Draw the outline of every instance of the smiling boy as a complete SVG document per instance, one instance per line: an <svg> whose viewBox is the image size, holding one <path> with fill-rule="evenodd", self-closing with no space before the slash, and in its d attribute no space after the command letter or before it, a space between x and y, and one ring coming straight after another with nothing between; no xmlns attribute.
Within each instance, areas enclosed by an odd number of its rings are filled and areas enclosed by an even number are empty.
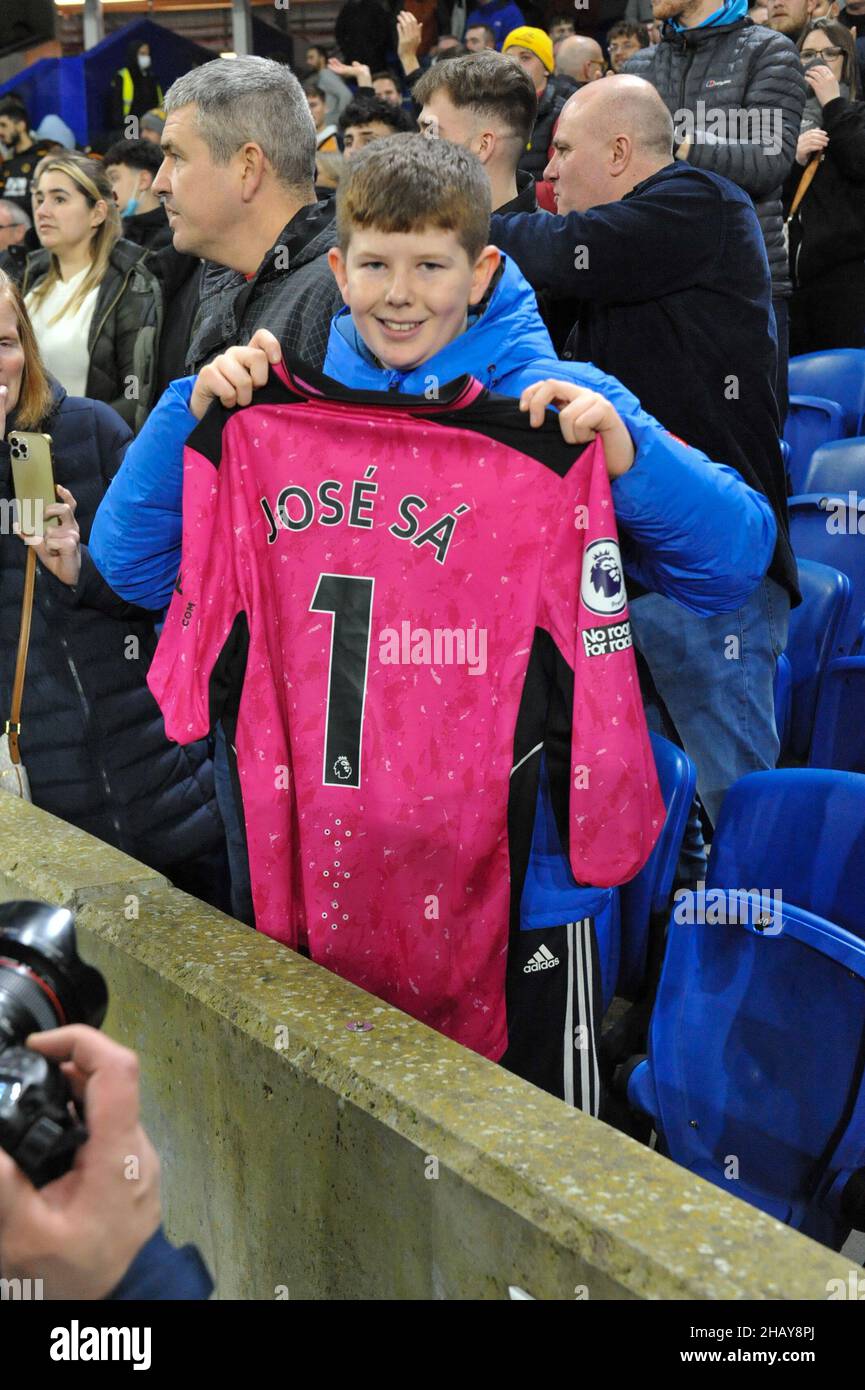
<svg viewBox="0 0 865 1390"><path fill-rule="evenodd" d="M468 373L500 399L490 409L501 414L501 396L521 397L525 426L508 410L508 438L523 435L525 450L549 447L530 439L552 402L560 407L559 424L567 444L588 444L601 437L629 576L705 613L732 608L767 567L776 530L769 505L733 472L669 436L619 383L586 364L558 362L539 316L533 293L515 265L488 243L490 188L479 160L458 146L417 136L400 136L376 142L353 159L337 194L338 244L329 259L347 307L332 322L325 372L347 387L408 394L427 402L452 400L448 385ZM588 897L582 926L550 928L562 938L519 931L508 951L508 1048L501 1060L511 1070L597 1113L599 1092L591 1074L599 1024L597 952ZM248 405L282 355L278 340L261 329L248 346L231 348L192 379L174 383L133 446L113 487L117 506L131 485L142 503L165 511L166 469L174 470L176 451L215 398L227 407ZM567 806L571 746L569 709L562 747L547 753L557 807ZM573 1030L544 1024L545 1017L571 1019L586 1042L574 1080ZM614 604L598 593L593 611L613 616L624 611L624 587L619 573ZM536 780L542 736L522 761ZM613 547L598 542L596 587L603 587L602 560ZM584 996L582 1014L568 993L576 980ZM177 572L176 553L168 591L154 589L153 598L169 597ZM542 536L533 534L525 554L543 550ZM596 623L601 649L613 630ZM114 502L105 510L103 535L111 525ZM442 477L448 479L448 454L442 454ZM543 943L548 954L531 964ZM391 535L415 535L399 526ZM575 555L582 542L573 530Z"/></svg>

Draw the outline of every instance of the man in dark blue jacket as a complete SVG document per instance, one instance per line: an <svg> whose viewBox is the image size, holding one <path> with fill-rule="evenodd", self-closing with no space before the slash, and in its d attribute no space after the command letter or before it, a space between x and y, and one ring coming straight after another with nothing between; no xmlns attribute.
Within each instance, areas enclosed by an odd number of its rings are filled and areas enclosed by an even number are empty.
<svg viewBox="0 0 865 1390"><path fill-rule="evenodd" d="M653 0L654 19L663 21L661 41L630 58L623 71L648 80L662 97L675 122L678 157L701 169L727 177L753 199L763 234L771 270L779 352L776 385L782 424L787 412L787 320L791 289L781 201L783 183L792 167L807 90L799 56L791 39L747 19L747 0L666 0Z"/></svg>
<svg viewBox="0 0 865 1390"><path fill-rule="evenodd" d="M546 175L554 185L560 216L543 213L492 218L492 239L513 257L536 289L580 300L579 319L564 354L592 362L632 390L645 409L693 446L733 467L771 502L779 533L769 574L731 619L699 620L654 594L631 604L635 634L666 710L698 769L698 789L711 820L715 821L726 787L746 772L774 766L779 752L772 705L775 662L785 643L789 603L798 599L796 567L789 540L784 477L774 393L776 349L769 269L760 227L750 198L730 181L672 158L673 122L658 94L641 79L620 75L581 90L564 108Z"/></svg>

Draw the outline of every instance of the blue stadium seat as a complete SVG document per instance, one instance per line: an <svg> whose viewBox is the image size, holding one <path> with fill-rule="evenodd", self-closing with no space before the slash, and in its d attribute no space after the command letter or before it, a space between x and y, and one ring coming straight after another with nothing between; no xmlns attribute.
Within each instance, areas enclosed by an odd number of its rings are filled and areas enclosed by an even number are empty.
<svg viewBox="0 0 865 1390"><path fill-rule="evenodd" d="M649 1055L630 1071L626 1097L635 1110L650 1117L658 1135L658 1149L685 1168L829 1246L840 1250L851 1229L865 1226L865 1084L865 942L840 927L795 907L708 893L694 896L692 922L674 910L661 980L649 1033ZM717 921L719 900L727 908ZM865 807L865 779L860 801Z"/></svg>
<svg viewBox="0 0 865 1390"><path fill-rule="evenodd" d="M776 727L782 753L786 751L788 744L792 712L792 667L787 654L782 652L777 661L774 682L774 707Z"/></svg>
<svg viewBox="0 0 865 1390"><path fill-rule="evenodd" d="M850 655L858 640L865 611L865 499L861 503L858 511L849 507L848 497L822 493L789 498L789 509L791 542L797 559L814 561L841 571L850 580L850 603L838 631L832 656Z"/></svg>
<svg viewBox="0 0 865 1390"><path fill-rule="evenodd" d="M808 757L821 679L824 671L836 653L839 632L846 618L850 601L850 581L838 570L814 561L799 559L799 582L803 603L791 610L787 646L776 675L776 718L782 752L804 761ZM789 705L783 729L778 719L779 683L784 681L783 664L789 668Z"/></svg>
<svg viewBox="0 0 865 1390"><path fill-rule="evenodd" d="M612 1001L619 968L620 944L619 894L617 889L584 887L577 884L562 848L551 799L546 764L542 757L530 859L523 888L520 909L520 929L524 931L582 921L587 916L593 916L601 966L603 1007L605 1011Z"/></svg>
<svg viewBox="0 0 865 1390"><path fill-rule="evenodd" d="M696 786L696 768L684 751L658 734L650 732L658 779L667 812L662 832L648 861L639 874L619 890L621 913L621 959L616 992L624 998L635 999L644 985L651 924L655 918L662 930L669 912L673 883L686 825Z"/></svg>
<svg viewBox="0 0 865 1390"><path fill-rule="evenodd" d="M844 415L844 433L849 436L865 432L865 348L823 351L792 357L789 362L789 390L791 394L825 397L840 404Z"/></svg>
<svg viewBox="0 0 865 1390"><path fill-rule="evenodd" d="M782 439L780 445L785 472L789 472L789 465L791 453L790 447L786 440Z"/></svg>
<svg viewBox="0 0 865 1390"><path fill-rule="evenodd" d="M814 451L801 479L798 490L803 494L824 492L842 495L852 491L865 495L865 437L860 436L855 438L834 440L820 447Z"/></svg>
<svg viewBox="0 0 865 1390"><path fill-rule="evenodd" d="M855 935L865 937L865 776L843 771L803 768L756 773L739 780L727 792L715 831L707 872L707 888L761 888L781 893L785 902L833 922Z"/></svg>
<svg viewBox="0 0 865 1390"><path fill-rule="evenodd" d="M800 769L751 774L727 792L711 847L705 895L676 896L661 979L649 1033L649 1060L638 1062L627 1079L628 1102L653 1120L662 1150L679 1163L817 1239L840 1248L849 1228L865 1226L864 1182L849 1188L841 1211L841 1196L852 1174L865 1166L865 777L847 772Z"/></svg>
<svg viewBox="0 0 865 1390"><path fill-rule="evenodd" d="M832 400L811 396L790 396L787 418L784 427L784 439L789 445L789 457L787 463L787 471L792 491L796 493L801 492L801 482L814 450L829 441L844 437L844 416L841 406Z"/></svg>
<svg viewBox="0 0 865 1390"><path fill-rule="evenodd" d="M823 675L816 712L809 761L810 767L831 768L865 774L865 657L853 656L839 659L829 664Z"/></svg>

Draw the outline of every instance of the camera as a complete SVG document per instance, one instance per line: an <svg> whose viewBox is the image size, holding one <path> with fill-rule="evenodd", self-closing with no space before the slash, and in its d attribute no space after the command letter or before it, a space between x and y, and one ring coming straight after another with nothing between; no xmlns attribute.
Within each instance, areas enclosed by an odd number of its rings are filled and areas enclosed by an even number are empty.
<svg viewBox="0 0 865 1390"><path fill-rule="evenodd" d="M10 436L9 444L11 457L16 460L29 460L30 456L29 447L27 440L20 437L21 436L16 434Z"/></svg>
<svg viewBox="0 0 865 1390"><path fill-rule="evenodd" d="M108 999L106 983L99 971L81 961L77 953L74 919L69 910L30 900L0 904L0 1146L13 1158L37 1188L62 1176L72 1165L76 1149L88 1138L82 1115L59 1065L22 1045L28 1034L82 1022L98 1028L104 1020Z"/></svg>

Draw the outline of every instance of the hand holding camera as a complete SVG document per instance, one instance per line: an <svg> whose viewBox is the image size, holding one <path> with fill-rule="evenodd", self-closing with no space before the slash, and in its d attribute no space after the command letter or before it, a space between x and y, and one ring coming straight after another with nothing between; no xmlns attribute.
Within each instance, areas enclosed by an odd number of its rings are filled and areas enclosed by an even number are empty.
<svg viewBox="0 0 865 1390"><path fill-rule="evenodd" d="M0 1152L0 1272L5 1279L42 1279L47 1298L101 1299L117 1285L137 1253L160 1225L159 1160L139 1121L137 1057L79 1020L102 1023L108 997L101 974L78 959L71 913L44 904L21 902L0 906L0 1144L6 1152Z"/></svg>

